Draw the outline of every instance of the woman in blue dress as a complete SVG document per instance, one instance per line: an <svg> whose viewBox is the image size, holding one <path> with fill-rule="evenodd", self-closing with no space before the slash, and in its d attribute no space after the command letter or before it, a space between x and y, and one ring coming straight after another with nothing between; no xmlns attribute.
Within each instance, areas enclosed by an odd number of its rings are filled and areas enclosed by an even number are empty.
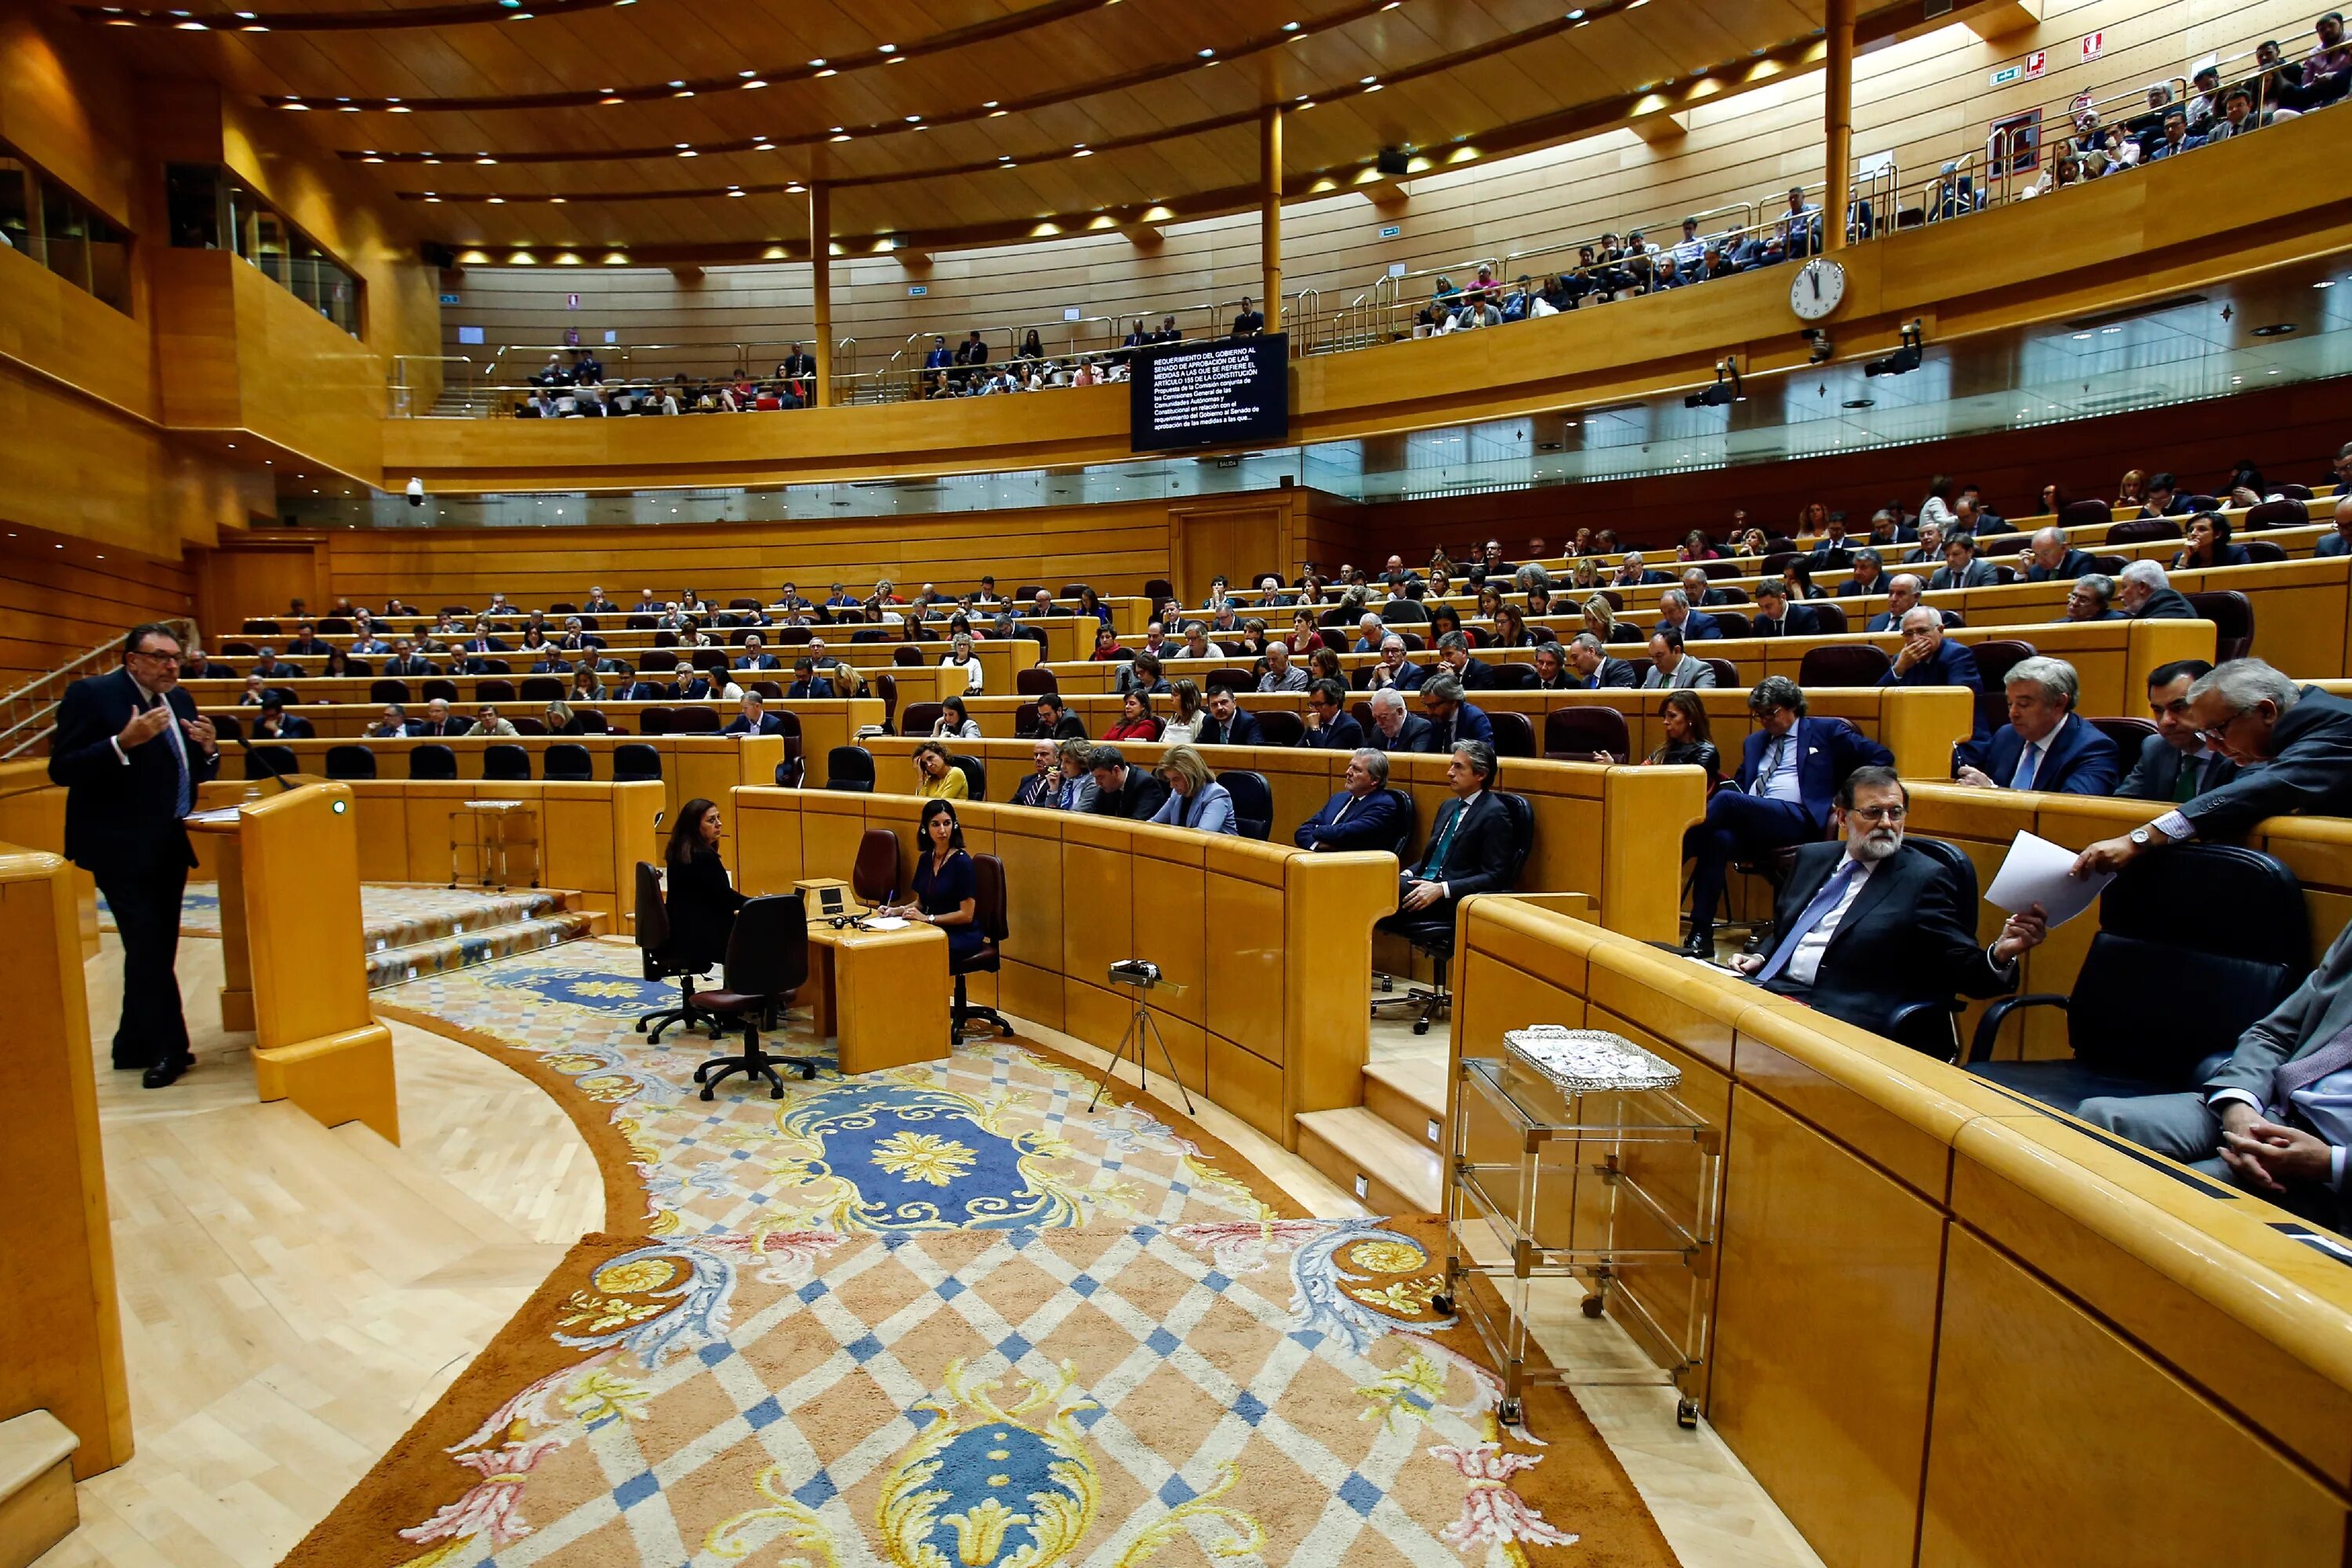
<svg viewBox="0 0 2352 1568"><path fill-rule="evenodd" d="M961 828L952 805L943 798L926 801L919 819L919 838L921 845L912 880L913 900L881 912L940 927L947 936L951 960L961 960L977 951L985 942L976 918L977 879L973 862L964 848Z"/></svg>

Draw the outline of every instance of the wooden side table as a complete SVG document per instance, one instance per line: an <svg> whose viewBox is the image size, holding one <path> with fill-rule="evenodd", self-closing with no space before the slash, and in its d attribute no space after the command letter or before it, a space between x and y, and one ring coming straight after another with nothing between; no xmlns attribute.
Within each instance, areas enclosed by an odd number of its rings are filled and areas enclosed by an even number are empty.
<svg viewBox="0 0 2352 1568"><path fill-rule="evenodd" d="M523 800L477 799L466 801L449 813L452 871L449 888L455 889L460 883L465 851L473 851L479 886L505 892L510 885L509 856L513 848L527 847L530 850L530 888L539 887L541 870L537 814L533 803ZM498 868L495 883L490 872L493 855Z"/></svg>
<svg viewBox="0 0 2352 1568"><path fill-rule="evenodd" d="M918 923L892 932L839 929L813 918L809 923L810 977L803 996L809 1004L817 1037L838 1036L837 1068L845 1077L948 1058L952 993L946 934L937 927Z"/></svg>

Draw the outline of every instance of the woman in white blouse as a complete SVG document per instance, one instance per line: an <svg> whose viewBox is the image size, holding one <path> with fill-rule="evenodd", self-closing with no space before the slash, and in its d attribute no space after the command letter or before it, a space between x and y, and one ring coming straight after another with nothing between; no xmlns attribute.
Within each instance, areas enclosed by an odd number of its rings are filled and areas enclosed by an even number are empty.
<svg viewBox="0 0 2352 1568"><path fill-rule="evenodd" d="M976 721L970 716L962 697L950 695L941 701L941 713L931 732L933 738L949 739L982 739L982 731Z"/></svg>
<svg viewBox="0 0 2352 1568"><path fill-rule="evenodd" d="M1164 742L1190 742L1207 721L1208 717L1200 688L1192 679L1176 679L1171 686L1171 710L1164 720L1160 739Z"/></svg>
<svg viewBox="0 0 2352 1568"><path fill-rule="evenodd" d="M967 681L966 691L968 695L980 694L983 689L982 668L974 654L972 640L969 635L958 635L952 640L951 652L941 659L941 668L955 667L963 670Z"/></svg>

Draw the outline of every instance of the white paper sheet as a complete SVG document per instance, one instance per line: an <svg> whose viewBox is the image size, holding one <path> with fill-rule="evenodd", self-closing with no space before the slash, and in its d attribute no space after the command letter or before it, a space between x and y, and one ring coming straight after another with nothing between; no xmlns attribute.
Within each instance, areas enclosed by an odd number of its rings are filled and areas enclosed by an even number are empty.
<svg viewBox="0 0 2352 1568"><path fill-rule="evenodd" d="M194 824L221 824L238 821L241 808L236 805L228 805L191 813L184 821Z"/></svg>
<svg viewBox="0 0 2352 1568"><path fill-rule="evenodd" d="M2070 875L2077 853L2021 829L1985 898L1997 908L2014 915L2040 902L2053 929L2081 914L2114 878L2115 872L2099 872L2080 880Z"/></svg>
<svg viewBox="0 0 2352 1568"><path fill-rule="evenodd" d="M877 931L893 931L908 928L910 922L902 917L878 916L866 921L867 929Z"/></svg>

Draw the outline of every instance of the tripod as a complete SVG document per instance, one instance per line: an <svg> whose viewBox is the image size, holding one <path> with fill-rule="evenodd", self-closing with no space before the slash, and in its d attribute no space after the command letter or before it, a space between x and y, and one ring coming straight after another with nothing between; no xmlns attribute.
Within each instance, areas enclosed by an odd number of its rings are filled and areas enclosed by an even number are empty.
<svg viewBox="0 0 2352 1568"><path fill-rule="evenodd" d="M1146 1037L1158 1044L1170 1078L1177 1081L1187 1114L1195 1112L1188 1092L1174 1067L1171 1054L1151 1014L1148 999L1151 984L1129 984L1135 999L1134 1012L1110 1062L1101 1069L1096 1091L1087 1107L1090 1115L1095 1111L1117 1064L1128 1058L1131 1047L1141 1088L1150 1089Z"/></svg>

